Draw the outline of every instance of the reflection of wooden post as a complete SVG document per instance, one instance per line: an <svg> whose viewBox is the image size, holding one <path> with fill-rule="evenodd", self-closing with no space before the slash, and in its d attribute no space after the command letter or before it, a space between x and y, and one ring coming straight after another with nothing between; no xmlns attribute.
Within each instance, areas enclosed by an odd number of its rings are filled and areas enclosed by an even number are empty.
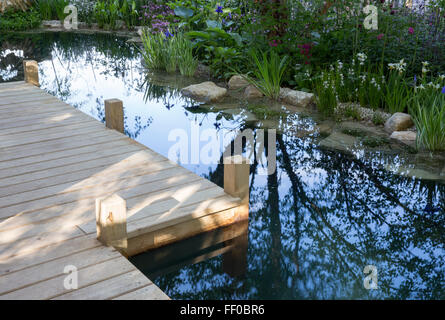
<svg viewBox="0 0 445 320"><path fill-rule="evenodd" d="M237 277L242 275L246 273L247 269L248 234L248 221L244 221L234 224L232 228L236 228L238 234L241 230L243 232L227 242L227 245L230 246L230 250L226 252L222 255L222 261L223 271L232 277Z"/></svg>
<svg viewBox="0 0 445 320"><path fill-rule="evenodd" d="M115 194L110 197L103 199L96 199L96 222L97 238L103 243L108 246L112 246L119 250L124 252L127 248L127 233L126 210L126 201L117 195Z"/></svg>
<svg viewBox="0 0 445 320"><path fill-rule="evenodd" d="M242 204L237 210L236 216L236 221L247 220L249 215L249 183L250 167L249 160L239 155L224 158L224 189L226 193L234 197L240 197Z"/></svg>
<svg viewBox="0 0 445 320"><path fill-rule="evenodd" d="M124 133L124 124L123 103L120 99L109 99L105 101L105 113L106 127L113 129L119 132Z"/></svg>
<svg viewBox="0 0 445 320"><path fill-rule="evenodd" d="M24 77L25 82L39 87L39 85L38 65L37 61L33 60L23 60Z"/></svg>

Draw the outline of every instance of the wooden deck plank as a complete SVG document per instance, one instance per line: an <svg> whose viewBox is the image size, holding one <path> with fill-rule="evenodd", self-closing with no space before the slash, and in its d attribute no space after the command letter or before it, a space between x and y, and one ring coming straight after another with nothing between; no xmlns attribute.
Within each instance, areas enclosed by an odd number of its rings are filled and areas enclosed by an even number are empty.
<svg viewBox="0 0 445 320"><path fill-rule="evenodd" d="M88 286L135 270L136 269L129 261L122 257L118 257L113 259L97 263L89 267L78 269L78 290ZM0 299L11 300L11 299L22 300L44 300L51 299L63 294L70 292L71 291L64 288L64 280L68 274L63 274L63 275L40 282L34 284L26 287L0 296Z"/></svg>
<svg viewBox="0 0 445 320"><path fill-rule="evenodd" d="M176 166L167 160L161 158L148 161L132 162L132 166L124 170L128 163L122 163L120 162L112 166L106 166L92 167L72 173L63 174L17 184L0 187L0 198L5 196L27 192L42 188L55 186L70 182L71 183L78 183L90 180L96 177L103 177L102 180L114 181L121 178L125 178L143 175L152 172Z"/></svg>
<svg viewBox="0 0 445 320"><path fill-rule="evenodd" d="M116 149L112 148L100 148L98 151L97 144L94 150L87 153L78 153L74 155L70 155L71 152L67 154L63 154L63 157L39 162L26 165L16 166L5 169L0 169L0 179L26 174L63 166L73 165L80 162L84 162L99 159L106 157L111 156L116 154ZM120 153L128 156L128 157L141 151L141 147L133 144L122 144L114 145L111 147L118 147Z"/></svg>
<svg viewBox="0 0 445 320"><path fill-rule="evenodd" d="M183 173L178 175L178 173L184 170L180 168L173 168L173 169L158 172L146 179L145 183L140 183L137 181L129 185L125 181L120 183L113 183L102 185L90 190L84 190L67 193L57 194L53 196L28 201L12 204L4 200L0 202L0 218L4 218L19 214L22 214L35 211L38 209L48 208L86 199L90 199L94 202L96 198L103 197L118 192L125 198L137 195L146 194L148 191L153 193L159 190L171 187L182 182L189 182L194 184L199 189L208 183L189 173ZM195 181L200 181L195 183Z"/></svg>
<svg viewBox="0 0 445 320"><path fill-rule="evenodd" d="M99 132L103 130L103 128L100 124L94 123L85 123L81 124L73 125L72 128L73 132L67 131L63 131L63 128L57 128L57 129L44 134L33 135L29 133L21 134L23 133L15 134L5 137L0 135L0 148L4 148L16 146L32 144L38 142L53 141L61 138L70 137L76 132L80 132L85 135L94 132Z"/></svg>
<svg viewBox="0 0 445 320"><path fill-rule="evenodd" d="M73 265L79 269L94 265L99 262L98 257L104 261L114 258L120 257L120 253L108 247L102 246L97 246L68 256L45 262L41 264L30 267L17 272L7 274L7 275L0 276L0 296L9 292L20 289L29 285L49 279L63 274L65 265Z"/></svg>
<svg viewBox="0 0 445 320"><path fill-rule="evenodd" d="M0 161L0 170L39 163L42 162L66 158L79 154L80 155L97 151L97 147L96 143L88 145L81 146L70 149L41 154L12 160ZM108 139L101 141L102 149L117 148L128 145L128 143L124 137L118 137L115 139Z"/></svg>
<svg viewBox="0 0 445 320"><path fill-rule="evenodd" d="M126 250L126 254L135 252L148 243L157 246L216 227L234 220L235 209L240 205L240 201L225 194L224 190L207 180L179 166L165 157L113 130L108 129L100 122L39 89L23 82L0 84L0 299L169 299L166 295L115 249L104 246L96 240L95 202L97 198L107 197L116 193L127 202L127 237L137 247ZM63 274L66 265L75 265L78 271L79 288L74 290L66 290L63 285L67 274ZM144 238L146 232L152 233L149 239Z"/></svg>
<svg viewBox="0 0 445 320"><path fill-rule="evenodd" d="M163 291L159 289L156 285L152 284L125 294L113 298L113 300L169 300L169 298Z"/></svg>
<svg viewBox="0 0 445 320"><path fill-rule="evenodd" d="M73 149L80 147L87 146L96 145L108 140L122 139L122 135L108 135L107 132L100 131L98 132L90 133L88 137L86 137L82 134L74 134L70 137L49 141L51 142L42 142L26 145L12 147L3 149L0 155L0 162L5 161L9 161L55 152Z"/></svg>
<svg viewBox="0 0 445 320"><path fill-rule="evenodd" d="M110 166L115 165L118 163L126 163L128 166L135 162L155 160L160 159L144 151L131 150L120 154L115 154L106 158L100 157L76 163L58 166L40 170L31 171L25 174L8 177L0 179L0 186L7 186L45 178L82 170L87 169L93 166ZM40 167L44 167L43 163Z"/></svg>
<svg viewBox="0 0 445 320"><path fill-rule="evenodd" d="M97 283L56 297L53 300L77 300L81 299L96 300L108 300L113 298L153 284L150 280L143 276L141 272L137 270L135 270ZM123 287L121 283L127 283L127 286Z"/></svg>
<svg viewBox="0 0 445 320"><path fill-rule="evenodd" d="M65 243L61 242L49 245L33 253L32 255L28 254L16 255L0 262L0 276L18 271L63 257L67 256L92 248L102 246L102 244L96 240L95 235L85 236L81 236L70 240Z"/></svg>

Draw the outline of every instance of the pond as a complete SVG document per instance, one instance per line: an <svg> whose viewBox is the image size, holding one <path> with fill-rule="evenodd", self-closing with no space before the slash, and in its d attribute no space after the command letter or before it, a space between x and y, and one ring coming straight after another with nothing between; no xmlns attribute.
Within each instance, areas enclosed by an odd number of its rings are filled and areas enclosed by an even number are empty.
<svg viewBox="0 0 445 320"><path fill-rule="evenodd" d="M0 82L23 80L22 59L33 59L39 62L41 88L104 123L103 99L116 98L123 100L125 111L125 129L128 136L167 157L175 140L168 136L178 128L191 136L196 129L201 133L211 129L222 136L221 153L234 136L235 130L250 129L256 134L263 130L276 129L276 145L271 147L267 143L264 151L276 156L277 169L270 175L261 174L262 161L254 161L251 166L250 185L250 222L224 228L133 257L131 261L173 299L445 299L445 159L443 154L433 156L385 139L380 129L349 122L338 123L320 118L315 112L281 105L264 99L247 102L234 92L221 103L201 105L181 96L179 88L205 80L158 73L148 73L144 70L138 49L125 38L106 34L99 35L74 33L17 33L0 35ZM222 186L223 182L223 166L198 159L184 162L178 153L182 166ZM366 289L364 285L371 269L376 271L378 288ZM193 149L185 159L193 157ZM202 148L206 140L198 142Z"/></svg>

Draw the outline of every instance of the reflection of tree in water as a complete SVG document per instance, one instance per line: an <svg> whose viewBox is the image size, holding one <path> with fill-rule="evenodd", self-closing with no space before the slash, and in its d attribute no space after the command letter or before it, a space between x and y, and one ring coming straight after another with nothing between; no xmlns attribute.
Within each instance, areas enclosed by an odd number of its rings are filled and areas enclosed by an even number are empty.
<svg viewBox="0 0 445 320"><path fill-rule="evenodd" d="M366 160L358 160L340 153L323 151L304 138L277 135L278 171L264 179L255 178L256 170L251 168L251 181L256 181L251 188L251 207L249 230L248 270L244 279L232 279L221 272L221 258L215 258L183 269L155 280L173 298L301 298L383 298L388 297L398 299L415 298L444 299L445 223L444 207L445 185L436 183L404 178L372 166ZM369 291L363 288L363 268L370 264L378 268L378 290ZM443 208L440 212L424 212L427 202L433 206ZM222 177L222 169L219 165L208 177Z"/></svg>
<svg viewBox="0 0 445 320"><path fill-rule="evenodd" d="M29 59L34 57L36 49L36 44L33 38L26 38L18 36L14 34L0 34L0 41L1 44L0 49L0 82L11 81L19 81L24 79L23 67L22 64L24 59Z"/></svg>
<svg viewBox="0 0 445 320"><path fill-rule="evenodd" d="M160 102L169 110L175 106L179 101L182 107L193 107L196 103L192 99L185 97L181 95L180 90L184 85L184 77L180 76L171 76L167 78L173 81L166 83L159 80L160 74L148 72L146 76L141 86L140 85L141 90L144 90L144 100L147 104L148 101L159 103Z"/></svg>

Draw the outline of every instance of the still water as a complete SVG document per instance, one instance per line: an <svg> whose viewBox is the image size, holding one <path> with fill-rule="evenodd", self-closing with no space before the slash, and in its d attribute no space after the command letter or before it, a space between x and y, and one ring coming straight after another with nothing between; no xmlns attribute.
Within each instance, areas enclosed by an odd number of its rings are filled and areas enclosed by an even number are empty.
<svg viewBox="0 0 445 320"><path fill-rule="evenodd" d="M104 121L103 99L116 98L124 101L126 134L141 143L166 156L175 141L168 136L175 130L181 129L189 135L197 126L201 133L214 128L221 138L219 158L234 136L234 130L251 128L256 135L259 129L277 129L276 146L277 169L270 175L260 174L264 155L258 155L251 166L250 185L250 222L228 227L134 257L130 260L172 298L187 299L445 299L445 159L443 155L430 156L391 142L375 147L367 147L358 137L349 136L339 144L336 138L345 137L344 130L349 123L339 124L326 120L307 110L299 110L263 100L248 103L234 93L219 104L200 105L181 96L178 88L204 80L157 73L147 73L143 67L138 49L123 38L107 35L60 33L0 34L0 82L23 80L22 59L38 60L42 88L100 121ZM222 186L222 165L201 162L191 163L178 156L177 160L186 168ZM369 265L375 266L378 289L366 290L364 268ZM358 127L365 132L367 126Z"/></svg>

